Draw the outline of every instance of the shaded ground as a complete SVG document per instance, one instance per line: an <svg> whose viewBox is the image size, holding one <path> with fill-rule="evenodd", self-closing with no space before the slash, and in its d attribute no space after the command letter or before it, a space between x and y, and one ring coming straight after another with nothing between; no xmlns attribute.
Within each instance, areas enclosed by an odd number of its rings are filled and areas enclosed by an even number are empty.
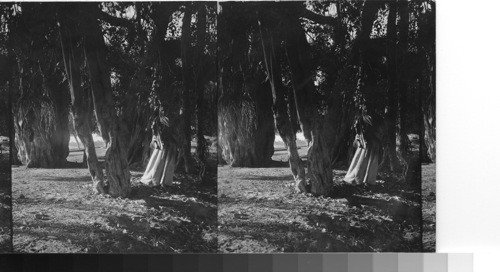
<svg viewBox="0 0 500 272"><path fill-rule="evenodd" d="M436 166L433 162L432 164L422 164L422 196L423 214L423 231L424 231L423 235L424 251L429 252L436 252Z"/></svg>
<svg viewBox="0 0 500 272"><path fill-rule="evenodd" d="M0 157L0 252L11 252L12 248L11 233L11 198L10 194L11 186L10 159L8 150L9 148L7 143L6 145L0 146L2 150Z"/></svg>
<svg viewBox="0 0 500 272"><path fill-rule="evenodd" d="M286 162L287 157L286 152L280 145L275 145L274 166L267 168L233 168L226 166L218 166L218 192L219 250L223 252L300 252L345 251L386 252L390 251L409 252L422 250L421 227L420 186L399 181L393 176L383 173L378 177L385 182L371 189L354 189L350 186L340 185L346 171L333 170L336 186L335 195L330 197L315 197L293 193L293 179ZM308 147L300 141L299 152L304 158ZM415 176L419 173L409 173Z"/></svg>
<svg viewBox="0 0 500 272"><path fill-rule="evenodd" d="M174 186L167 189L151 188L138 182L143 173L139 171L132 171L132 193L129 199L115 198L92 194L90 177L86 168L47 169L27 169L23 167L12 167L13 187L14 251L19 252L41 253L56 252L97 252L102 253L117 252L215 252L217 247L216 228L217 209L216 186L200 186L192 175L175 175ZM73 150L68 158L70 162L81 162L83 152ZM215 154L212 154L209 170L215 182L216 174ZM104 148L96 148L99 158L103 160Z"/></svg>

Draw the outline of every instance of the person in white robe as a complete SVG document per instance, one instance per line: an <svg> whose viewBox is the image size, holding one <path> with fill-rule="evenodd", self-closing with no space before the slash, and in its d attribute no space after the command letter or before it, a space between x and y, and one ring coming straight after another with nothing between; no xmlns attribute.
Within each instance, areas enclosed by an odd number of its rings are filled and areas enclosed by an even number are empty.
<svg viewBox="0 0 500 272"><path fill-rule="evenodd" d="M379 164L379 156L382 146L382 141L384 133L384 121L380 118L374 118L377 120L372 120L369 117L368 122L363 123L366 129L364 132L357 124L357 133L356 137L357 149L346 174L343 180L347 183L353 185L358 185L367 184L372 185L376 184L376 180Z"/></svg>
<svg viewBox="0 0 500 272"><path fill-rule="evenodd" d="M145 171L140 181L145 184L151 186L170 186L173 184L173 180L174 172L176 167L177 159L177 149L174 144L165 145L162 141L160 135L154 135L152 142L153 151L152 153Z"/></svg>

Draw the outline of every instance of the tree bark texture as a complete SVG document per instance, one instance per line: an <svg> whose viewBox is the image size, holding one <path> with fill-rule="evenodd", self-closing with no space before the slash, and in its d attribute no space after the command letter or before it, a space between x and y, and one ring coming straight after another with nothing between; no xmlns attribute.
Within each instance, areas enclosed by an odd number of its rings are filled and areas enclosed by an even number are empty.
<svg viewBox="0 0 500 272"><path fill-rule="evenodd" d="M305 32L300 23L298 17L290 16L287 22L289 30L286 39L286 47L287 57L291 72L296 107L298 119L305 137L309 144L307 167L311 193L318 195L326 195L330 193L333 177L330 165L329 149L326 145L323 133L323 117L317 112L317 108L315 104L315 87L313 83L314 76L311 64L311 55L309 45L306 39Z"/></svg>
<svg viewBox="0 0 500 272"><path fill-rule="evenodd" d="M266 29L269 27L265 25L260 29L265 66L271 89L273 101L273 106L274 122L280 136L283 140L286 146L289 157L289 163L295 182L295 190L298 192L306 192L306 181L304 165L297 151L296 136L288 111L286 100L287 91L282 81L282 76L280 66L280 54L281 50L280 45L281 40L276 31Z"/></svg>
<svg viewBox="0 0 500 272"><path fill-rule="evenodd" d="M389 159L390 170L394 171L400 167L397 155L396 141L398 114L398 73L397 34L396 20L397 14L397 2L389 3L389 11L387 31L388 35L388 47L387 53L388 57L389 69L388 78L389 82L388 95L387 129L388 141L386 148L386 153Z"/></svg>
<svg viewBox="0 0 500 272"><path fill-rule="evenodd" d="M158 95L158 99L161 105L160 111L166 122L160 121L156 132L160 137L162 145L161 149L166 159L165 162L161 180L161 184L172 184L174 172L179 160L178 154L183 145L184 137L181 116L179 116L180 106L179 100L183 99L180 97L178 88L174 85L176 74L170 67L174 66L175 59L182 56L182 48L181 44L173 42L166 42L164 38L171 16L175 9L176 4L172 3L155 3L153 10L153 20L156 26L153 37L151 54L157 58L155 75L157 83L154 87ZM153 155L150 159L150 164L153 157Z"/></svg>
<svg viewBox="0 0 500 272"><path fill-rule="evenodd" d="M228 3L218 18L219 77L218 126L218 141L224 161L233 167L260 167L269 165L274 149L274 139L275 135L272 108L272 98L269 85L264 83L265 75L259 71L257 57L258 53L255 48L250 46L250 42L256 42L252 38L249 42L245 27L234 23L235 18L229 16L238 16Z"/></svg>
<svg viewBox="0 0 500 272"><path fill-rule="evenodd" d="M69 135L67 128L67 120L69 100L67 93L61 83L63 79L61 72L57 69L56 50L52 48L48 48L33 41L39 41L42 37L48 38L38 30L50 22L47 16L49 6L28 5L23 10L23 14L19 19L19 23L12 31L11 41L13 44L3 62L4 67L2 77L8 78L12 81L15 75L17 90L12 89L13 93L18 95L12 106L13 112L15 141L12 145L17 151L12 154L28 167L54 168L64 166L69 151L68 147Z"/></svg>
<svg viewBox="0 0 500 272"><path fill-rule="evenodd" d="M262 84L254 84L252 90L255 94L253 100L250 96L240 97L229 95L220 98L218 106L218 113L219 132L218 143L221 149L221 154L224 161L228 164L234 167L260 167L269 165L272 156L274 152L274 127L271 108L267 101L272 101L267 95L269 86Z"/></svg>
<svg viewBox="0 0 500 272"><path fill-rule="evenodd" d="M183 166L186 173L190 173L192 170L191 143L192 130L191 128L193 107L191 102L194 85L193 70L193 58L192 56L193 50L191 46L191 32L192 6L186 6L182 22L181 47L182 71L182 79L183 83L182 98L183 109L182 112L183 140L180 154L182 166Z"/></svg>
<svg viewBox="0 0 500 272"><path fill-rule="evenodd" d="M196 111L196 130L197 146L196 151L199 161L206 163L207 144L204 135L205 130L204 129L203 119L204 111L204 97L205 77L202 73L204 72L204 65L206 61L204 57L204 48L206 41L206 26L207 22L206 18L207 14L206 7L202 4L197 14L197 27L196 25L197 36L196 57L195 63L197 63L194 76L195 78L196 106L197 110Z"/></svg>
<svg viewBox="0 0 500 272"><path fill-rule="evenodd" d="M400 129L399 133L400 143L400 151L403 158L407 160L409 146L409 142L407 134L407 120L408 101L407 96L409 80L408 73L408 69L401 69L399 80L399 119ZM398 9L400 16L399 32L400 40L398 44L398 50L401 58L398 62L401 67L408 67L408 64L406 60L406 56L408 52L409 19L409 8L407 2L398 2Z"/></svg>
<svg viewBox="0 0 500 272"><path fill-rule="evenodd" d="M110 71L106 64L106 55L103 35L98 20L98 5L89 5L87 11L89 18L84 37L84 48L86 63L89 75L92 91L93 102L97 120L100 128L101 134L106 143L110 142L106 152L105 168L108 179L108 187L107 193L115 197L127 197L131 191L130 182L130 173L127 160L127 149L120 134L121 125L116 115L113 99L110 78Z"/></svg>
<svg viewBox="0 0 500 272"><path fill-rule="evenodd" d="M305 32L301 26L299 18L292 15L289 17L287 34L286 38L286 50L289 64L292 76L292 81L294 88L294 96L298 119L305 138L308 142L312 141L313 122L317 115L315 105L314 107L315 95L314 85L313 82L314 76L312 72L310 50L306 39Z"/></svg>
<svg viewBox="0 0 500 272"><path fill-rule="evenodd" d="M436 163L436 85L435 50L435 42L436 38L435 33L435 22L436 18L435 3L431 3L431 11L426 21L423 21L423 16L419 22L419 26L426 29L420 33L420 38L424 41L419 48L420 54L424 60L423 64L425 68L421 76L421 83L422 87L421 104L423 115L423 128L424 136L423 138L426 149L423 150L430 159Z"/></svg>
<svg viewBox="0 0 500 272"><path fill-rule="evenodd" d="M81 35L77 25L75 25L69 17L60 17L60 30L61 44L66 75L68 80L71 97L71 108L76 131L85 148L85 153L87 156L87 165L94 184L93 187L95 193L106 193L105 187L104 175L101 167L98 161L92 136L91 122L92 108L92 102L88 91L83 88L81 84L80 71L82 64L82 54L77 45L81 39ZM65 16L71 16L69 13Z"/></svg>
<svg viewBox="0 0 500 272"><path fill-rule="evenodd" d="M69 153L69 140L68 121L67 117L68 113L68 103L64 88L58 82L62 81L61 77L57 75L56 71L43 70L41 65L37 61L30 63L26 63L32 61L28 61L23 63L19 63L20 71L19 75L20 77L21 94L15 105L15 112L14 116L15 128L15 144L17 151L16 155L25 166L32 168L54 168L63 166Z"/></svg>

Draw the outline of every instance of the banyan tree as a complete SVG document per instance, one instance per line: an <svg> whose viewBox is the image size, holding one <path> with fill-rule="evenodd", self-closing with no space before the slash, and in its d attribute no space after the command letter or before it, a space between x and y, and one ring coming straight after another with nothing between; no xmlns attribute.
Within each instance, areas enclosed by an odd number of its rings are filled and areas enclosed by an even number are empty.
<svg viewBox="0 0 500 272"><path fill-rule="evenodd" d="M68 153L69 133L68 128L69 98L61 71L61 67L58 63L60 59L61 53L57 46L57 33L54 27L55 23L53 10L46 6L34 4L24 7L22 15L9 18L5 8L3 12L4 22L8 23L12 34L6 42L7 53L11 59L9 86L12 97L12 104L15 133L15 155L21 162L29 167L45 167L52 168L64 165ZM45 16L37 16L33 14L45 14Z"/></svg>
<svg viewBox="0 0 500 272"><path fill-rule="evenodd" d="M126 147L123 142L123 138L119 137L121 126L114 105L110 79L110 70L106 63L106 51L103 34L98 20L100 10L98 4L81 4L76 10L73 6L59 5L58 19L61 45L66 76L68 81L71 98L72 112L76 131L84 146L87 157L87 164L94 183L94 190L99 193L108 193L113 196L127 196L130 192L130 174L126 157ZM106 151L105 167L107 176L106 180L98 162L92 137L91 122L91 113L89 105L93 106L100 133L108 147ZM85 71L89 79L90 87L88 91L83 88L80 69L85 64Z"/></svg>
<svg viewBox="0 0 500 272"><path fill-rule="evenodd" d="M274 151L274 142L275 134L272 109L272 98L269 84L265 83L266 77L261 68L261 51L258 39L252 30L256 26L250 21L252 14L247 12L248 4L220 3L221 11L218 16L218 29L217 33L219 53L218 57L219 77L218 86L219 90L218 113L219 134L218 143L221 150L223 160L228 164L235 167L252 167L265 166L269 164Z"/></svg>
<svg viewBox="0 0 500 272"><path fill-rule="evenodd" d="M210 45L214 43L215 4L193 4L192 3L154 3L151 7L150 19L155 28L150 41L146 49L143 66L149 67L153 75L152 88L152 117L151 133L161 150L152 152L153 157L149 160L143 180L147 183L168 185L172 183L173 174L176 169L189 173L193 170L193 161L197 162L198 170L198 177L202 182L206 181L205 163L208 157L204 135L213 124L208 124L204 116L204 106L211 105L205 92L215 92L210 86L214 83L215 68L213 64L215 57L215 47ZM193 126L196 133L196 156L191 155L191 140L193 136ZM165 36L169 37L166 41Z"/></svg>
<svg viewBox="0 0 500 272"><path fill-rule="evenodd" d="M332 167L349 163L352 147L355 120L370 120L378 116L384 119L385 140L383 144L385 148L384 160L392 171L414 172L420 169L408 169L411 150L408 134L412 133L424 138L422 111L428 111L427 116L432 114L432 103L425 102L423 110L419 109L422 93L429 93L427 100L432 100L432 91L422 91L432 85L433 58L432 21L434 11L433 2L410 3L405 1L393 2L367 1L339 2L319 2L247 3L243 6L239 3L224 3L220 5L219 40L220 60L219 142L224 159L234 166L253 166L250 160L239 162L246 156L236 156L237 151L244 150L252 154L267 152L266 146L260 146L257 151L251 140L257 139L257 133L264 134L265 130L256 128L264 124L256 122L253 126L246 123L249 115L255 120L268 112L247 111L248 115L243 115L249 85L245 79L256 74L254 67L265 76L258 78L270 97L275 128L287 147L290 167L296 184L296 190L321 195L327 195L332 192L333 178ZM297 122L308 144L307 161L302 161L297 154L296 140ZM426 141L432 151L432 116L425 119ZM246 133L237 134L245 124ZM234 105L232 111L228 105Z"/></svg>
<svg viewBox="0 0 500 272"><path fill-rule="evenodd" d="M204 107L214 109L215 57L215 4L203 3L174 2L170 3L23 3L2 5L2 55L15 64L9 71L8 85L16 101L14 108L17 155L27 167L64 167L68 153L69 133L74 130L83 144L86 161L96 192L124 197L129 195L131 189L129 167L142 168L147 165L152 153L150 146L152 138L158 136L173 165L181 163L185 172L192 172L194 162L200 170L200 179L205 181L204 171L208 153L208 145L205 141L205 135L214 134L214 123L203 113ZM98 160L93 137L94 133L100 134L106 145L104 170ZM191 152L192 136L196 136L197 147L195 157ZM173 170L164 174L172 182Z"/></svg>
<svg viewBox="0 0 500 272"><path fill-rule="evenodd" d="M219 4L182 2L154 3L12 3L1 6L2 27L1 54L10 63L9 76L3 80L13 95L17 157L29 167L61 167L68 155L69 127L74 126L85 148L87 164L96 192L125 197L130 191L129 167L147 167L153 150L149 147L153 137L159 138L172 165L167 174L170 183L175 169L190 173L199 168L202 181L208 148L204 135L217 134L219 160L235 167L264 167L270 165L274 150L273 145L276 132L283 139L289 156L289 164L298 191L327 196L332 190L332 168L349 165L356 120L382 115L386 133L382 166L404 175L417 169L410 169L414 146L406 135L415 134L420 137L420 157L435 160L435 7L433 1L351 1L313 2L252 3L224 2ZM107 142L104 173L98 161L92 136L96 132ZM302 133L308 145L307 158L304 162L299 156L296 144L296 132ZM191 153L191 142L196 142L196 154Z"/></svg>
<svg viewBox="0 0 500 272"><path fill-rule="evenodd" d="M41 69L25 64L20 76L21 87L18 98L13 105L15 112L14 118L15 134L15 143L20 161L28 167L33 167L52 168L64 166L69 152L68 143L69 145L68 115L69 111L68 102L69 98L62 82L62 77L58 76L59 73L44 75Z"/></svg>

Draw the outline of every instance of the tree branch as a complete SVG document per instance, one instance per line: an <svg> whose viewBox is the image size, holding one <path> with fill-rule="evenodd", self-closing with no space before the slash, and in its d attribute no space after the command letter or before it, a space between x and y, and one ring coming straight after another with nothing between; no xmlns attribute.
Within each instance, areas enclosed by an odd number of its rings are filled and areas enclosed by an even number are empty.
<svg viewBox="0 0 500 272"><path fill-rule="evenodd" d="M130 29L134 29L134 23L128 19L116 17L109 14L103 11L101 11L98 18L110 24L115 26L119 26L124 27Z"/></svg>
<svg viewBox="0 0 500 272"><path fill-rule="evenodd" d="M338 22L337 23L337 18L328 16L321 15L304 8L299 16L305 18L317 23L321 24L325 24L333 26L337 26Z"/></svg>

